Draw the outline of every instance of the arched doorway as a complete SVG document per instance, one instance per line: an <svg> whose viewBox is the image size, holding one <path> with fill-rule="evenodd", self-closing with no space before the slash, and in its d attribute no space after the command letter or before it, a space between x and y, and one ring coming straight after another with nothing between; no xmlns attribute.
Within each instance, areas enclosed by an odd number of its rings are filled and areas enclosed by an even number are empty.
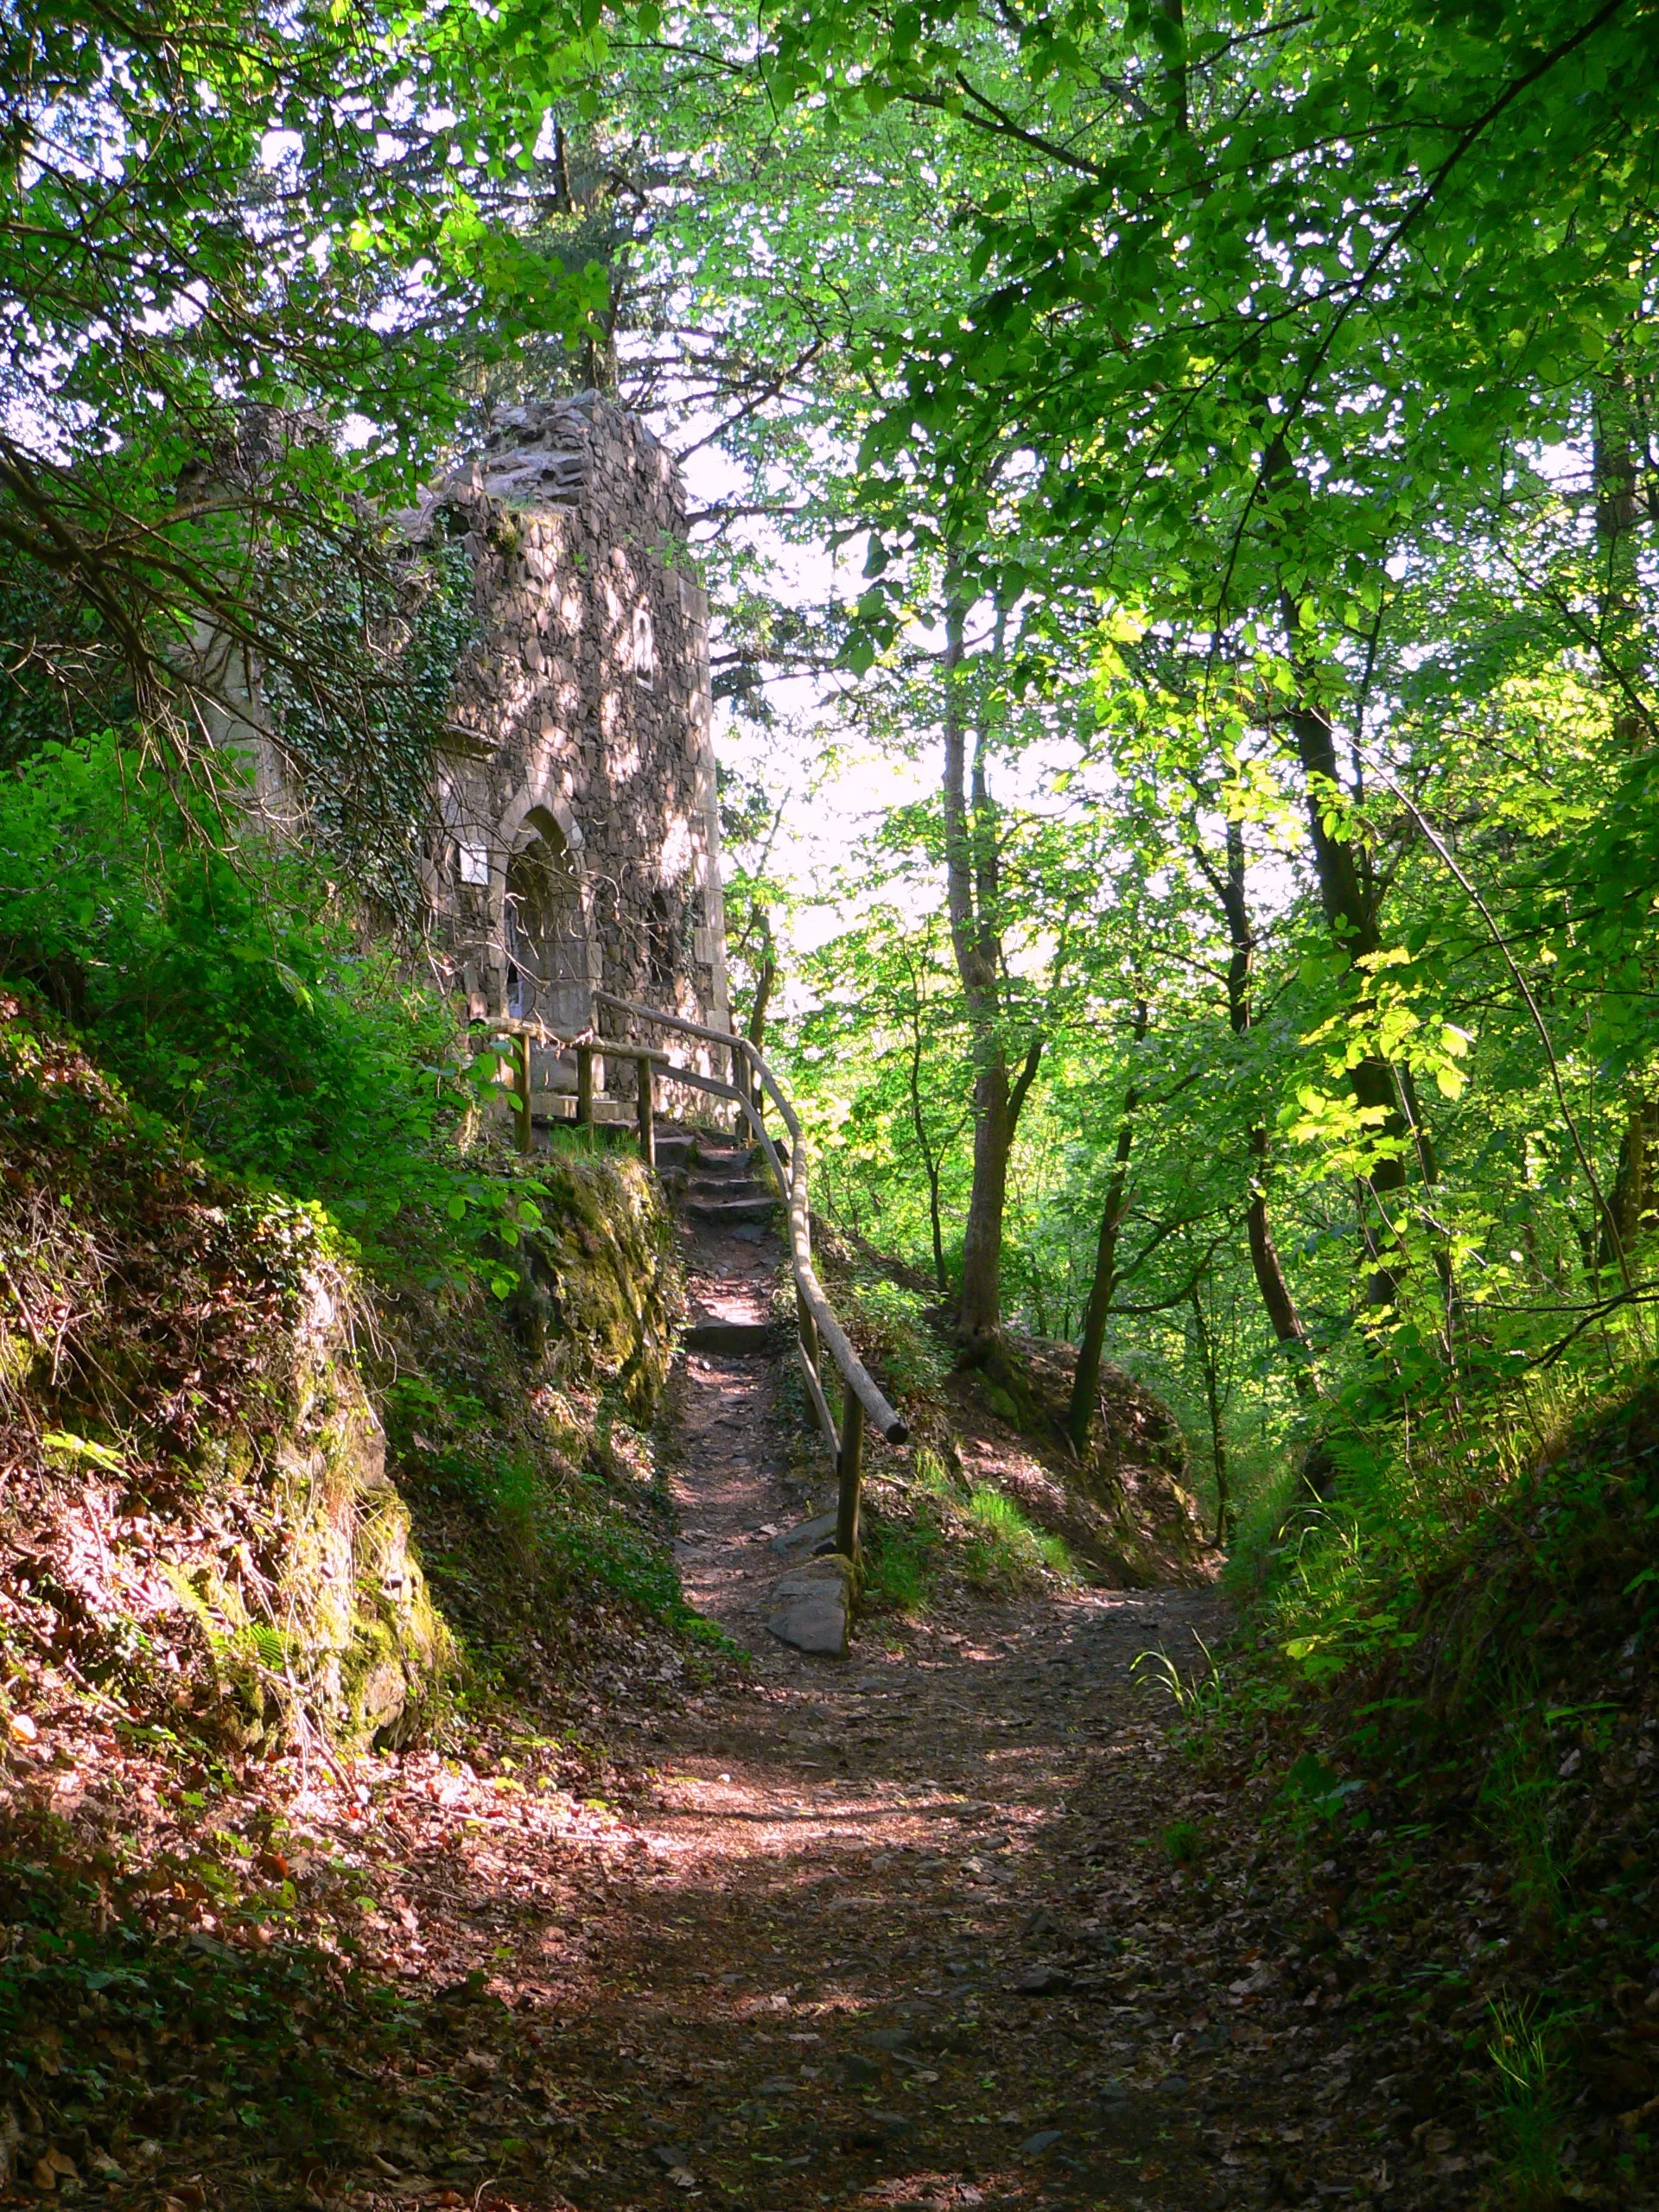
<svg viewBox="0 0 1659 2212"><path fill-rule="evenodd" d="M590 965L579 873L565 835L550 812L536 807L523 818L518 844L507 861L503 908L503 943L506 958L506 1005L508 1013L523 1019L537 1019L566 1035L585 1029L592 1020Z"/></svg>

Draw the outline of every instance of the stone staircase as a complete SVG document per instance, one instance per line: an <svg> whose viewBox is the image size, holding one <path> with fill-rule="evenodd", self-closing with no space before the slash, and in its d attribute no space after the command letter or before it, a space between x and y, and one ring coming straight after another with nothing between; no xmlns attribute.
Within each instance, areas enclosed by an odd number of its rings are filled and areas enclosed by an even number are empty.
<svg viewBox="0 0 1659 2212"><path fill-rule="evenodd" d="M681 1221L713 1265L699 1276L703 1292L694 1299L691 1317L681 1335L687 1350L704 1353L767 1357L776 1351L775 1328L750 1286L727 1294L711 1287L721 1272L718 1263L722 1246L728 1255L734 1244L759 1248L772 1242L780 1204L775 1192L757 1171L757 1147L721 1133L658 1122L654 1138L658 1169L674 1198Z"/></svg>
<svg viewBox="0 0 1659 2212"><path fill-rule="evenodd" d="M771 1315L771 1295L782 1249L780 1200L763 1173L758 1146L720 1133L660 1128L655 1140L658 1169L673 1197L685 1237L692 1311L681 1338L687 1351L720 1362L731 1357L776 1362L787 1338ZM777 1640L805 1653L834 1659L846 1656L856 1579L853 1562L836 1553L837 1514L833 1510L772 1535L769 1549L784 1569L772 1567L765 1626ZM752 1392L757 1382L728 1381L721 1387Z"/></svg>

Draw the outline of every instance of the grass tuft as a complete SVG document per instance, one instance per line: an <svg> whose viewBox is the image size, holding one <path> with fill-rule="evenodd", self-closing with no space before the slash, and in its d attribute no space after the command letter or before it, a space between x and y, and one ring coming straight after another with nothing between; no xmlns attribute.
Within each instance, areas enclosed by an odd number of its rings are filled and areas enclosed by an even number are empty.
<svg viewBox="0 0 1659 2212"><path fill-rule="evenodd" d="M1547 2032L1525 2004L1498 2000L1490 2007L1491 2036L1487 2050L1498 2078L1495 2116L1506 2145L1508 2158L1506 2202L1516 2212L1554 2212L1562 2201L1563 2180L1560 2156L1560 2129Z"/></svg>
<svg viewBox="0 0 1659 2212"><path fill-rule="evenodd" d="M1048 1573L1075 1580L1077 1568L1062 1539L1035 1528L1015 1502L989 1484L981 1484L971 1488L963 1510L970 1528L963 1552L963 1567L969 1582L988 1593L1008 1593L1032 1587Z"/></svg>

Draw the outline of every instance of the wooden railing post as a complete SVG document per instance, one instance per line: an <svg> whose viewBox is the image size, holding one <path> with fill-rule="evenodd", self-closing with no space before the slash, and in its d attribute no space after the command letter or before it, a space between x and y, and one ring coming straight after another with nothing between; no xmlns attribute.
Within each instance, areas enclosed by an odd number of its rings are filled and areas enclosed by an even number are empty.
<svg viewBox="0 0 1659 2212"><path fill-rule="evenodd" d="M818 1367L819 1350L817 1325L810 1309L798 1290L797 1298L798 1337L810 1363L816 1372Z"/></svg>
<svg viewBox="0 0 1659 2212"><path fill-rule="evenodd" d="M654 1118L655 1115L655 1065L648 1055L642 1053L637 1057L638 1084L638 1133L642 1160L648 1169L655 1168Z"/></svg>
<svg viewBox="0 0 1659 2212"><path fill-rule="evenodd" d="M594 1096L594 1046L579 1043L575 1047L576 1065L575 1122L578 1127L588 1128L593 1125Z"/></svg>
<svg viewBox="0 0 1659 2212"><path fill-rule="evenodd" d="M836 1549L856 1566L860 1537L860 1507L865 1421L863 1403L849 1380L843 1392L842 1416L837 1461L838 1491Z"/></svg>
<svg viewBox="0 0 1659 2212"><path fill-rule="evenodd" d="M515 1090L518 1148L523 1154L530 1155L533 1147L531 1095L531 1039L528 1033L520 1032L512 1039Z"/></svg>

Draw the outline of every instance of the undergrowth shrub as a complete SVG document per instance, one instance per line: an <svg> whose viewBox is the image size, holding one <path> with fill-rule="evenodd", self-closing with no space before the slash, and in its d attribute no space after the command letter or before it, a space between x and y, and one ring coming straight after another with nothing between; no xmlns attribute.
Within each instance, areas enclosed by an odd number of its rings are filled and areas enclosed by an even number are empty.
<svg viewBox="0 0 1659 2212"><path fill-rule="evenodd" d="M350 904L313 855L249 835L207 791L181 793L108 733L41 747L0 780L0 976L31 987L74 1024L94 1058L138 1109L170 1125L188 1146L257 1185L321 1204L372 1261L387 1257L387 1232L398 1217L424 1217L433 1227L424 1263L483 1274L504 1296L518 1277L500 1255L515 1246L534 1192L516 1192L454 1145L493 1069L457 1052L453 1014L436 993L409 981L389 945L365 946Z"/></svg>
<svg viewBox="0 0 1659 2212"><path fill-rule="evenodd" d="M842 1293L855 1310L855 1334L866 1357L877 1366L890 1389L900 1395L939 1389L945 1379L950 1365L925 1318L928 1302L921 1294L864 1267L855 1270Z"/></svg>
<svg viewBox="0 0 1659 2212"><path fill-rule="evenodd" d="M1076 1567L1063 1539L1036 1528L1014 1500L988 1484L972 1487L963 1508L969 1529L963 1555L964 1570L971 1584L989 1594L1009 1594L1035 1586L1047 1573L1069 1580L1076 1579Z"/></svg>
<svg viewBox="0 0 1659 2212"><path fill-rule="evenodd" d="M895 1523L872 1515L867 1518L863 1532L863 1580L860 1602L868 1611L913 1617L926 1611L933 1592L939 1548L939 1535L936 1522L924 1510L909 1523Z"/></svg>
<svg viewBox="0 0 1659 2212"><path fill-rule="evenodd" d="M1526 2003L1501 1999L1491 2005L1489 2054L1497 2084L1493 2112L1507 2156L1506 2182L1515 2212L1554 2212L1560 2202L1563 2175L1560 2153L1560 2120L1548 2033Z"/></svg>
<svg viewBox="0 0 1659 2212"><path fill-rule="evenodd" d="M1064 1541L1036 1527L1014 1501L989 1484L968 1484L953 1475L936 1451L921 1445L914 1449L906 1489L908 1510L902 1516L874 1511L865 1516L863 1605L872 1611L914 1615L926 1612L944 1570L951 1567L973 1587L993 1598L1007 1598L1036 1588L1047 1575L1076 1580L1076 1566Z"/></svg>

